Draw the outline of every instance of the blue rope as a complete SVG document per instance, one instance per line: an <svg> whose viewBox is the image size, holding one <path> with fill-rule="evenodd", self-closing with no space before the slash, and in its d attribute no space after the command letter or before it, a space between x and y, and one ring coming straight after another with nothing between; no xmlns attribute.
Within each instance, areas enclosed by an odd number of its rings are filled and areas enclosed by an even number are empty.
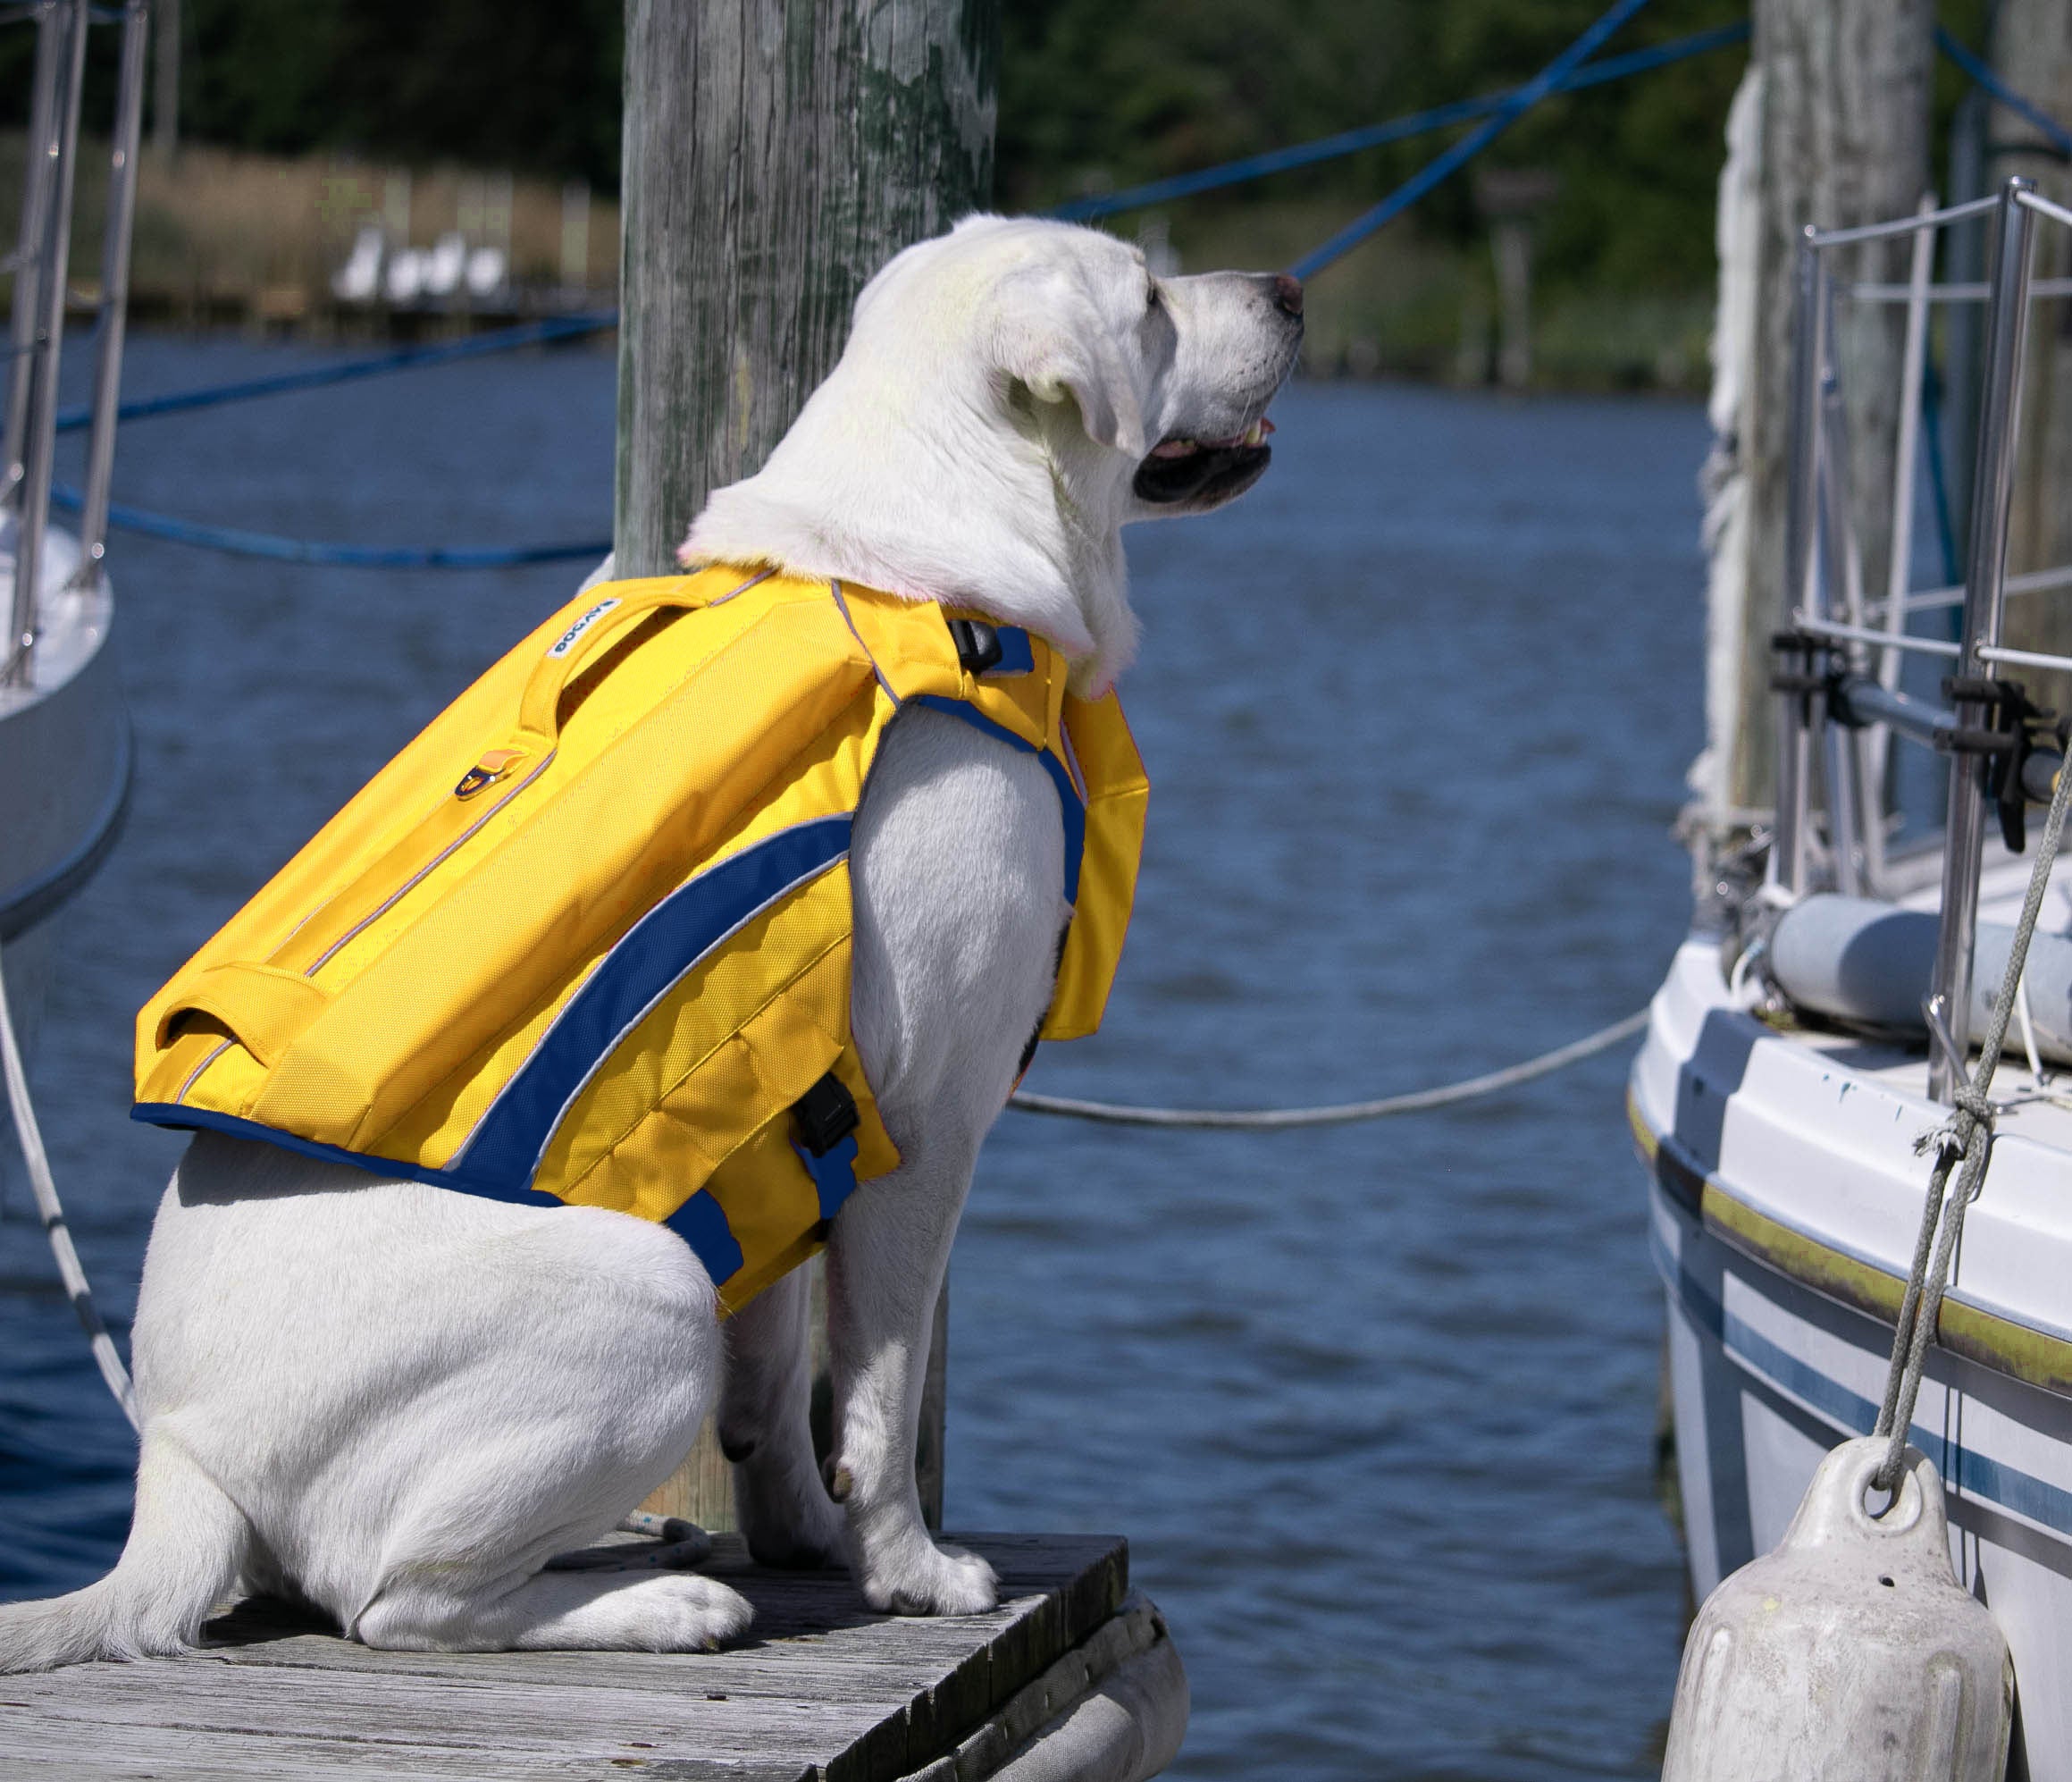
<svg viewBox="0 0 2072 1782"><path fill-rule="evenodd" d="M1053 208L1046 214L1061 220L1085 222L1138 209L1343 156L1489 115L1524 89L1515 90L1455 102L1380 123L1134 187L1117 193L1079 198ZM1554 91L1568 93L1600 85L1744 41L1751 27L1744 21L1586 65L1556 84Z"/></svg>
<svg viewBox="0 0 2072 1782"><path fill-rule="evenodd" d="M197 523L119 504L111 504L108 517L111 526L146 536L239 556L320 566L371 568L483 569L581 559L597 561L613 549L610 540L516 547L456 547L366 546L315 542ZM52 506L77 513L84 504L79 490L60 483L52 489Z"/></svg>
<svg viewBox="0 0 2072 1782"><path fill-rule="evenodd" d="M2005 84L1987 63L1956 39L1945 28L1938 25L1935 37L1939 48L1955 65L1998 103L2017 113L2039 130L2061 154L2072 158L2072 132L2026 97Z"/></svg>
<svg viewBox="0 0 2072 1782"><path fill-rule="evenodd" d="M1298 279L1308 280L1343 256L1457 171L1526 113L1557 89L1559 83L1582 64L1602 44L1645 5L1648 0L1617 0L1615 4L1532 80L1506 96L1496 114L1415 173L1367 213L1294 264L1288 270Z"/></svg>
<svg viewBox="0 0 2072 1782"><path fill-rule="evenodd" d="M116 418L125 421L204 408L254 398L348 382L398 370L450 363L605 332L617 325L618 312L615 309L578 313L428 347L402 349L390 353L303 370L133 400L119 406ZM55 424L59 432L75 431L90 425L91 408L82 406L61 411Z"/></svg>

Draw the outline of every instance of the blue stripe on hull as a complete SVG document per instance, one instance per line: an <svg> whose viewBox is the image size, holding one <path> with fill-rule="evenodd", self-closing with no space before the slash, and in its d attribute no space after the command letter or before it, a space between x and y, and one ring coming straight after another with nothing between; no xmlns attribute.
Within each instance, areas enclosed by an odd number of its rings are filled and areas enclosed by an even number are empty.
<svg viewBox="0 0 2072 1782"><path fill-rule="evenodd" d="M1879 1407L1789 1351L1730 1312L1669 1253L1657 1231L1650 1230L1649 1247L1665 1286L1700 1330L1723 1346L1732 1358L1763 1375L1854 1436L1871 1433ZM2072 1492L1916 1424L1908 1431L1913 1446L1938 1459L1945 1479L1964 1495L1992 1503L2065 1536L2072 1537Z"/></svg>

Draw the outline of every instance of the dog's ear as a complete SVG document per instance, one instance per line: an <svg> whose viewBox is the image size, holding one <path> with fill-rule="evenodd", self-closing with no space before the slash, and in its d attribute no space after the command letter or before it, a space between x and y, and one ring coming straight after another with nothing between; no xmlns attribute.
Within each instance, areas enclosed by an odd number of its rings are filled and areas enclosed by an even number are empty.
<svg viewBox="0 0 2072 1782"><path fill-rule="evenodd" d="M1141 458L1148 449L1137 373L1092 298L1075 278L1048 268L1019 272L1001 286L995 359L1001 369L1026 384L1039 401L1058 402L1070 397L1078 406L1086 433L1098 443Z"/></svg>

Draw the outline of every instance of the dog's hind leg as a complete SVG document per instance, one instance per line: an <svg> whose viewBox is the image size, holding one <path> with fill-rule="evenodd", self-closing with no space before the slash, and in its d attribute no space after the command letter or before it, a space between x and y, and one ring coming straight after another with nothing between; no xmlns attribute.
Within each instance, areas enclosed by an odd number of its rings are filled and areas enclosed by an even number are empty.
<svg viewBox="0 0 2072 1782"><path fill-rule="evenodd" d="M815 1458L810 1425L810 1276L801 1267L756 1297L724 1325L726 1364L717 1417L719 1444L732 1465L737 1523L754 1559L766 1566L806 1569L841 1565L844 1552L843 1515L826 1493Z"/></svg>
<svg viewBox="0 0 2072 1782"><path fill-rule="evenodd" d="M532 1332L507 1331L504 1355L484 1358L446 1385L398 1408L382 1442L394 1458L378 1480L362 1474L354 1495L383 1499L387 1512L371 1530L381 1550L348 1597L332 1596L349 1634L370 1646L407 1650L600 1649L700 1652L739 1634L752 1618L748 1602L723 1583L688 1573L544 1568L554 1555L588 1546L666 1477L694 1436L721 1360L709 1285L659 1229L610 1214L591 1243L617 1241L626 1264L666 1263L651 1304L623 1276L596 1282L599 1290L578 1307L538 1306Z"/></svg>
<svg viewBox="0 0 2072 1782"><path fill-rule="evenodd" d="M709 1651L747 1629L752 1609L740 1594L719 1581L688 1573L556 1572L483 1581L472 1590L428 1571L399 1576L357 1618L349 1632L371 1648L413 1651L566 1650Z"/></svg>

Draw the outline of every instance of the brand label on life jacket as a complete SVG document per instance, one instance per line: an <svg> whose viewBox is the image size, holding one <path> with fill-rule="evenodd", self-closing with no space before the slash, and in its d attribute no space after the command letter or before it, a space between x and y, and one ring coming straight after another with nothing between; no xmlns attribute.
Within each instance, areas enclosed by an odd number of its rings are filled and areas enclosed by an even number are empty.
<svg viewBox="0 0 2072 1782"><path fill-rule="evenodd" d="M579 639L597 619L622 603L618 598L608 598L597 603L576 618L545 653L548 659L558 659L566 656Z"/></svg>

